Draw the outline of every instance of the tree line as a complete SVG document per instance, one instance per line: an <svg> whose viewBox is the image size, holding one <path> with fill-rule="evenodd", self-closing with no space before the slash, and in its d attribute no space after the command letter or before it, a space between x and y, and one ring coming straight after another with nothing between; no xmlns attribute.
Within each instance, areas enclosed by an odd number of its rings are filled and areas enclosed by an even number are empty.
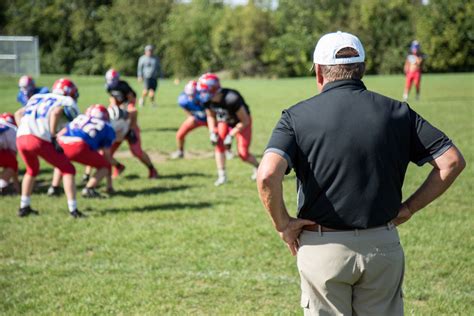
<svg viewBox="0 0 474 316"><path fill-rule="evenodd" d="M152 0L7 0L0 2L0 35L36 35L40 38L41 68L44 73L102 74L111 66L125 74L134 76L138 57L143 53L144 44L153 44L162 62L163 75L174 77L195 76L206 71L225 72L232 76L268 76L283 77L308 76L312 61L312 52L318 38L325 33L341 30L357 34L366 48L366 68L368 73L375 74L401 73L411 40L418 39L426 56L425 71L437 72L474 71L474 2L469 0L429 0L428 4L419 0L279 0L277 7L272 0L249 0L246 6L231 6L220 0L194 0L190 1Z"/></svg>

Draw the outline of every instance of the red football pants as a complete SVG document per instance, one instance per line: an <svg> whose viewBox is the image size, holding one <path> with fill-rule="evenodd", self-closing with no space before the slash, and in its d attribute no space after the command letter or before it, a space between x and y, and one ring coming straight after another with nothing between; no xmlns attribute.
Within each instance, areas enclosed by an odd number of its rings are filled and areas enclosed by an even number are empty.
<svg viewBox="0 0 474 316"><path fill-rule="evenodd" d="M249 149L251 141L252 131L252 122L251 119L249 125L247 126L240 132L235 135L236 140L237 144L238 155L243 161L247 161L249 157ZM217 128L217 132L219 136L218 143L215 150L220 153L224 153L226 149L223 143L223 141L232 128L227 123L223 122L218 122Z"/></svg>
<svg viewBox="0 0 474 316"><path fill-rule="evenodd" d="M143 151L141 145L140 129L138 126L132 129L134 131L137 138L137 141L133 144L132 145L128 139L127 140L130 150L135 157L141 158L143 155ZM120 146L122 142L121 140L120 142L116 142L112 145L111 150L112 156Z"/></svg>
<svg viewBox="0 0 474 316"><path fill-rule="evenodd" d="M1 149L0 152L0 167L8 168L13 169L16 173L18 170L18 162L16 157L16 153L10 150L6 149Z"/></svg>
<svg viewBox="0 0 474 316"><path fill-rule="evenodd" d="M416 71L412 72L408 72L406 75L406 81L405 88L408 92L410 90L413 83L414 83L417 91L419 91L420 87L421 75L421 71Z"/></svg>
<svg viewBox="0 0 474 316"><path fill-rule="evenodd" d="M64 151L64 153L70 161L74 161L97 169L106 168L108 169L112 167L109 162L98 152L92 150L86 142L82 141L75 142L71 143L65 143L59 140L59 142Z"/></svg>
<svg viewBox="0 0 474 316"><path fill-rule="evenodd" d="M207 126L206 122L196 120L193 116L189 116L181 125L177 132L176 137L177 140L184 140L185 136L190 132L195 129L202 126Z"/></svg>
<svg viewBox="0 0 474 316"><path fill-rule="evenodd" d="M39 157L43 158L47 162L60 170L62 174L68 174L75 175L75 168L64 153L60 153L56 151L52 143L41 139L33 135L25 135L18 137L16 141L18 150L26 165L26 172L30 175L34 177L38 175L40 168Z"/></svg>

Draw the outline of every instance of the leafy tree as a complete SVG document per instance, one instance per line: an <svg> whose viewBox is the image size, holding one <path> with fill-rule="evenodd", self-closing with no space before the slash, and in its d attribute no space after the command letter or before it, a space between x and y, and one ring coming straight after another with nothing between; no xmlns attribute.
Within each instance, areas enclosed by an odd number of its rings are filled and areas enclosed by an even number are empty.
<svg viewBox="0 0 474 316"><path fill-rule="evenodd" d="M474 2L467 0L431 0L429 4L421 9L421 13L416 20L416 37L420 42L422 47L422 51L428 55L425 64L425 69L432 71L474 71Z"/></svg>
<svg viewBox="0 0 474 316"><path fill-rule="evenodd" d="M360 0L352 4L349 18L350 24L349 29L360 38L364 46L366 53L366 71L369 73L398 73L402 71L403 67L403 63L407 50L407 46L413 38L414 30L414 25L412 21L411 11L416 13L416 8L412 5L411 1L405 0L393 0L389 1L381 0L366 1Z"/></svg>
<svg viewBox="0 0 474 316"><path fill-rule="evenodd" d="M163 35L163 25L172 7L173 0L148 0L144 1L132 0L115 0L110 8L102 8L98 14L101 19L97 26L98 31L101 39L105 44L105 50L104 63L106 67L113 67L124 74L131 75L136 74L137 59L143 54L144 45L151 44L156 46L156 52L160 57L164 49L161 39Z"/></svg>
<svg viewBox="0 0 474 316"><path fill-rule="evenodd" d="M222 3L214 1L204 0L198 0L188 4L186 3L176 4L173 8L167 19L162 40L164 45L165 67L176 76L180 77L197 75L204 72L218 69L217 59L210 44L211 33L213 28L218 22L222 9Z"/></svg>
<svg viewBox="0 0 474 316"><path fill-rule="evenodd" d="M212 45L221 63L236 76L241 75L254 75L263 74L265 70L263 61L261 57L267 40L272 36L274 28L271 20L271 16L269 12L256 5L254 1L250 1L247 5L234 8L227 7L220 21L215 27L212 37Z"/></svg>

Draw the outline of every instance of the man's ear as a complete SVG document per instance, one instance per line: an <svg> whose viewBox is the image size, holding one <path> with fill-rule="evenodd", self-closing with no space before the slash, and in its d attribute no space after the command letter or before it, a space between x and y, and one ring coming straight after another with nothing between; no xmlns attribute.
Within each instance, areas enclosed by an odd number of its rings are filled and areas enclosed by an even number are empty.
<svg viewBox="0 0 474 316"><path fill-rule="evenodd" d="M323 76L322 75L321 67L319 64L315 64L314 66L315 70L315 74L317 83L318 90L321 91L322 91L324 80Z"/></svg>

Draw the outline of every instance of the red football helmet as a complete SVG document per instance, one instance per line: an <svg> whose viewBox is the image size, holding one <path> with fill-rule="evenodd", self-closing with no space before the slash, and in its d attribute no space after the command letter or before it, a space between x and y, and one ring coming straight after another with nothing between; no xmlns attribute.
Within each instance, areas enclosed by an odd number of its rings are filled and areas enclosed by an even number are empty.
<svg viewBox="0 0 474 316"><path fill-rule="evenodd" d="M6 122L15 126L17 126L14 116L11 113L5 112L0 115L0 119L4 120Z"/></svg>
<svg viewBox="0 0 474 316"><path fill-rule="evenodd" d="M89 106L86 110L85 114L90 117L92 117L103 120L107 122L111 121L110 120L109 115L107 108L104 105L100 104L96 104Z"/></svg>
<svg viewBox="0 0 474 316"><path fill-rule="evenodd" d="M185 85L184 92L187 96L191 96L194 97L197 91L197 81L193 80L191 80Z"/></svg>
<svg viewBox="0 0 474 316"><path fill-rule="evenodd" d="M201 101L201 102L205 103L209 101L221 88L219 79L217 75L210 73L206 73L201 76L198 81L197 86L197 90L199 93L199 97Z"/></svg>
<svg viewBox="0 0 474 316"><path fill-rule="evenodd" d="M78 90L76 86L71 80L65 78L61 78L57 80L53 83L52 89L52 93L60 95L69 96L76 100L79 96Z"/></svg>
<svg viewBox="0 0 474 316"><path fill-rule="evenodd" d="M120 76L119 72L112 68L106 72L106 73L105 77L107 85L113 85L119 82Z"/></svg>

